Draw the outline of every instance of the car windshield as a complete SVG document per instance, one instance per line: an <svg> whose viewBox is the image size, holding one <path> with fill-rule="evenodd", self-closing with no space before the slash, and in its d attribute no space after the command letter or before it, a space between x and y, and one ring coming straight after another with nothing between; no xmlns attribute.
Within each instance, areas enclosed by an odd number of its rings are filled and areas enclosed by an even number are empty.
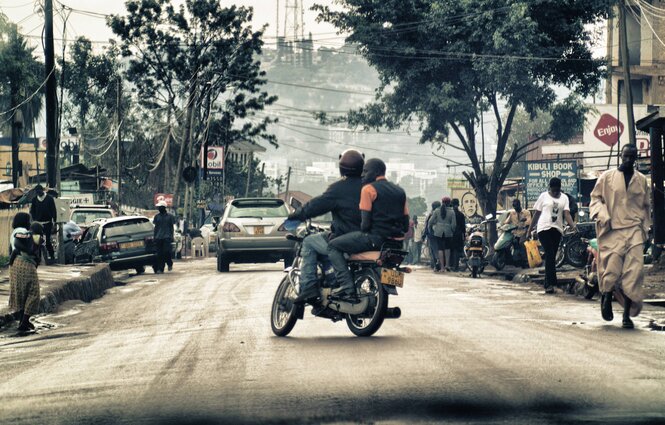
<svg viewBox="0 0 665 425"><path fill-rule="evenodd" d="M104 228L104 238L110 238L123 235L132 235L140 233L153 232L153 226L148 219L142 219L140 220L129 220L116 222L107 224Z"/></svg>
<svg viewBox="0 0 665 425"><path fill-rule="evenodd" d="M231 218L260 218L283 217L289 216L288 209L283 203L274 201L276 202L267 202L245 203L231 206L228 217Z"/></svg>
<svg viewBox="0 0 665 425"><path fill-rule="evenodd" d="M78 224L90 223L96 219L105 218L112 218L112 212L107 210L98 210L96 211L74 211L71 217L71 220Z"/></svg>

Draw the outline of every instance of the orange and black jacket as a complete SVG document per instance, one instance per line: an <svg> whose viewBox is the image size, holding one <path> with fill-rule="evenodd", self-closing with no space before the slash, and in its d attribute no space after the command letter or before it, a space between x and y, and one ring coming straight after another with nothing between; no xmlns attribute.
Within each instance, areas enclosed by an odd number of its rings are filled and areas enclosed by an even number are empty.
<svg viewBox="0 0 665 425"><path fill-rule="evenodd" d="M362 213L363 219L361 226L361 231L387 238L402 238L408 230L409 222L409 214L406 195L403 189L397 185L386 180L384 176L380 176L373 182L364 186L361 191L360 204L360 209Z"/></svg>

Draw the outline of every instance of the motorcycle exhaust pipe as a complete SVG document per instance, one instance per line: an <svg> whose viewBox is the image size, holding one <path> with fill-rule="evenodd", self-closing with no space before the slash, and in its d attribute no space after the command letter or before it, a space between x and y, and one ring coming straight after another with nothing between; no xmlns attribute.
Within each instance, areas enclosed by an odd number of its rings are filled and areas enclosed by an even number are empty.
<svg viewBox="0 0 665 425"><path fill-rule="evenodd" d="M398 306L393 308L387 308L386 311L385 318L388 319L396 319L400 318L401 314L401 310Z"/></svg>

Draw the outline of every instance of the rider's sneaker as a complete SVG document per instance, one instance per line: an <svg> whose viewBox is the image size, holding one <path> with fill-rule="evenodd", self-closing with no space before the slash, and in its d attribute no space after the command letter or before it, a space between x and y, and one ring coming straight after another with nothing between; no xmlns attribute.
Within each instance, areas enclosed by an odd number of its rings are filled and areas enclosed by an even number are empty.
<svg viewBox="0 0 665 425"><path fill-rule="evenodd" d="M316 287L312 287L306 289L299 294L293 301L296 304L303 304L307 302L313 301L319 297L319 292Z"/></svg>

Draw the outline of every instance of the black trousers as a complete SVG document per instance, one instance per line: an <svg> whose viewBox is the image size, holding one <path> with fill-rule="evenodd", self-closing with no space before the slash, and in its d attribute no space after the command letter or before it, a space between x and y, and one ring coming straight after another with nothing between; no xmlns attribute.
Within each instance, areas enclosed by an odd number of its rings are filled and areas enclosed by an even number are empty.
<svg viewBox="0 0 665 425"><path fill-rule="evenodd" d="M545 284L546 289L557 285L556 266L556 255L562 236L562 235L556 228L552 228L538 233L538 238L545 252L545 273L546 277Z"/></svg>
<svg viewBox="0 0 665 425"><path fill-rule="evenodd" d="M351 232L335 238L328 244L329 258L335 270L335 277L339 286L349 286L353 285L352 274L348 268L344 253L352 254L367 251L375 251L380 249L384 241L383 237L358 231Z"/></svg>
<svg viewBox="0 0 665 425"><path fill-rule="evenodd" d="M171 239L156 239L154 240L156 252L156 261L154 267L154 272L163 272L165 267L165 262L169 267L173 265L171 254Z"/></svg>
<svg viewBox="0 0 665 425"><path fill-rule="evenodd" d="M50 259L54 259L55 258L54 253L54 248L52 240L53 236L53 224L54 223L50 222L49 223L43 224L45 239L46 248Z"/></svg>

